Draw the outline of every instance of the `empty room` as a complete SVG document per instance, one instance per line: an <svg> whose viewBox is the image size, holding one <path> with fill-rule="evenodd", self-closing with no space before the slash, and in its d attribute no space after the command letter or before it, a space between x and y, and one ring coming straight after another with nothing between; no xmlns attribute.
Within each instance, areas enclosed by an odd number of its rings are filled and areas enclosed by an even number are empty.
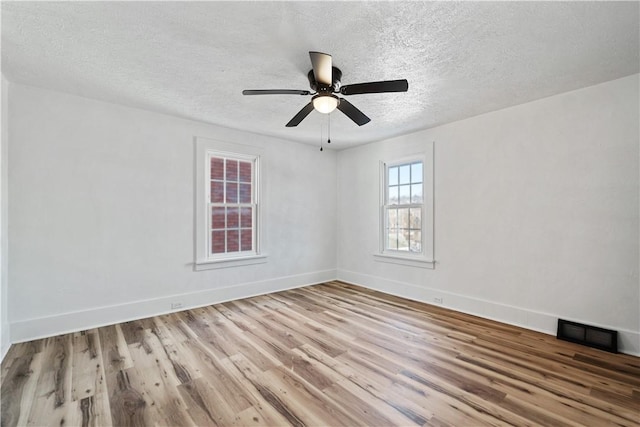
<svg viewBox="0 0 640 427"><path fill-rule="evenodd" d="M253 2L1 1L0 279L1 426L640 426L640 2Z"/></svg>

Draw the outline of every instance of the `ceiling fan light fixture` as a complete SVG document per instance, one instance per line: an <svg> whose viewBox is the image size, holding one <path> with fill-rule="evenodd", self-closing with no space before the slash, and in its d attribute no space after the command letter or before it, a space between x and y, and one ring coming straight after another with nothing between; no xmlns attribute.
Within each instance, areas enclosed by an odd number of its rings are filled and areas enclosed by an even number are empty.
<svg viewBox="0 0 640 427"><path fill-rule="evenodd" d="M339 104L339 100L337 96L329 94L320 94L322 95L317 95L312 98L313 106L317 111L324 114L328 114L335 110Z"/></svg>

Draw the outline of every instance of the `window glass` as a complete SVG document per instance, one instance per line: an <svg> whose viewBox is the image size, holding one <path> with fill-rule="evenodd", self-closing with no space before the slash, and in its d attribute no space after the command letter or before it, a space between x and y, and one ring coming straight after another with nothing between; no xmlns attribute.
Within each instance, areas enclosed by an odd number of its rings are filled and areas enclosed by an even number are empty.
<svg viewBox="0 0 640 427"><path fill-rule="evenodd" d="M389 167L388 177L389 185L397 185L398 183L398 168L396 167L391 167L390 169Z"/></svg>
<svg viewBox="0 0 640 427"><path fill-rule="evenodd" d="M210 155L210 192L209 199L210 223L210 239L209 244L210 256L216 256L255 251L256 236L255 231L255 217L257 206L255 202L255 159L250 161L245 159L222 156Z"/></svg>
<svg viewBox="0 0 640 427"><path fill-rule="evenodd" d="M411 166L411 182L414 183L421 183L423 178L423 169L422 162L416 162L418 163L413 163Z"/></svg>
<svg viewBox="0 0 640 427"><path fill-rule="evenodd" d="M422 183L418 183L420 184L412 184L411 187L411 199L410 203L414 204L418 204L422 203L423 199L422 190Z"/></svg>
<svg viewBox="0 0 640 427"><path fill-rule="evenodd" d="M388 189L388 204L393 205L399 204L398 203L399 197L399 193L398 186L390 186Z"/></svg>
<svg viewBox="0 0 640 427"><path fill-rule="evenodd" d="M229 181L238 181L238 162L239 161L235 160L226 159L226 180Z"/></svg>
<svg viewBox="0 0 640 427"><path fill-rule="evenodd" d="M220 158L214 158L216 157L212 158L211 159L211 179L214 180L223 180L224 174L224 159Z"/></svg>
<svg viewBox="0 0 640 427"><path fill-rule="evenodd" d="M387 182L385 188L385 250L422 253L422 222L423 200L423 162L409 162L404 164L391 166L386 169Z"/></svg>
<svg viewBox="0 0 640 427"><path fill-rule="evenodd" d="M404 165L399 167L399 184L407 184L411 182L410 165Z"/></svg>
<svg viewBox="0 0 640 427"><path fill-rule="evenodd" d="M243 162L239 162L239 181L242 182L247 183L251 183L252 179L251 177L252 175L252 165L250 162L246 162L242 161Z"/></svg>
<svg viewBox="0 0 640 427"><path fill-rule="evenodd" d="M226 185L226 195L225 199L226 203L237 203L238 201L238 184L235 182L227 182Z"/></svg>
<svg viewBox="0 0 640 427"><path fill-rule="evenodd" d="M410 202L410 191L411 185L400 185L399 188L399 204L409 204Z"/></svg>
<svg viewBox="0 0 640 427"><path fill-rule="evenodd" d="M224 201L224 182L222 181L212 181L210 186L211 188L210 195L211 193L210 201L213 203L220 203Z"/></svg>
<svg viewBox="0 0 640 427"><path fill-rule="evenodd" d="M242 203L250 203L251 201L251 183L242 183L240 184L239 185L239 202Z"/></svg>

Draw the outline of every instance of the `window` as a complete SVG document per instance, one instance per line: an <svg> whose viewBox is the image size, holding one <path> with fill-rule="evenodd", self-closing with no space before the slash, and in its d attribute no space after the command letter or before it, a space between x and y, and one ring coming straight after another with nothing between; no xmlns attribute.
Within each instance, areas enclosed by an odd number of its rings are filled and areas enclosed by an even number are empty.
<svg viewBox="0 0 640 427"><path fill-rule="evenodd" d="M262 184L261 167L262 149L253 146L229 143L203 138L196 138L195 143L196 154L195 201L195 270L201 270L241 266L266 262L266 255L262 252L261 223L262 210L261 193Z"/></svg>
<svg viewBox="0 0 640 427"><path fill-rule="evenodd" d="M429 144L432 148L425 153L409 156L389 162L380 162L380 251L375 254L376 261L426 268L434 268L433 251L433 219L434 215L433 206L433 145Z"/></svg>
<svg viewBox="0 0 640 427"><path fill-rule="evenodd" d="M208 214L210 218L208 238L208 252L210 258L226 256L251 255L256 254L256 225L255 216L257 209L257 191L255 183L255 172L257 168L257 157L235 156L209 151L208 156L208 161L210 173L210 181L208 199Z"/></svg>
<svg viewBox="0 0 640 427"><path fill-rule="evenodd" d="M423 162L417 161L386 167L386 180L384 214L385 220L384 251L392 251L416 253L422 253L423 242L422 237L423 191Z"/></svg>

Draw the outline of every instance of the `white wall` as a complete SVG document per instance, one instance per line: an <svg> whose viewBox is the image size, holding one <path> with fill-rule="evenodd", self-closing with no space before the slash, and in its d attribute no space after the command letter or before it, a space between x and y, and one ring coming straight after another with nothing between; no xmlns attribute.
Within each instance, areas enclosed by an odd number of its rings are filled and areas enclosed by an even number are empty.
<svg viewBox="0 0 640 427"><path fill-rule="evenodd" d="M336 153L310 146L242 132L11 83L9 118L11 124L9 186L11 196L9 242L11 265L9 275L11 304L10 315L13 342L170 311L170 302L178 301L189 307L335 279ZM262 165L266 177L264 226L267 264L194 272L194 254L194 136L262 147L265 153Z"/></svg>
<svg viewBox="0 0 640 427"><path fill-rule="evenodd" d="M621 348L626 352L640 354L639 213L639 76L636 75L385 141L342 151L338 157L338 277L344 280L431 303L437 297L443 298L445 306L554 334L558 317L620 330ZM435 141L435 271L376 262L372 256L378 248L378 162L418 151L429 141Z"/></svg>
<svg viewBox="0 0 640 427"><path fill-rule="evenodd" d="M637 75L412 134L335 153L303 145L11 83L8 111L4 95L2 123L11 122L8 177L6 165L7 153L2 151L2 206L10 210L2 212L3 228L11 217L9 235L2 229L2 243L9 242L10 266L9 279L11 335L14 342L170 311L170 302L179 301L187 307L338 278L426 302L441 296L446 306L553 334L558 316L620 330L623 351L640 354L639 225L639 136L638 79ZM193 272L194 136L264 147L267 179L266 248L268 263L239 268ZM438 262L434 271L373 261L378 243L378 161L418 152L428 141L435 141L435 257ZM0 253L6 275L6 247ZM8 139L3 125L3 148Z"/></svg>
<svg viewBox="0 0 640 427"><path fill-rule="evenodd" d="M9 83L2 74L1 79L1 95L2 99L1 106L1 137L0 160L0 286L0 360L3 359L10 346L10 333L8 313L8 274L8 205L8 140L9 136L8 129L8 101Z"/></svg>

